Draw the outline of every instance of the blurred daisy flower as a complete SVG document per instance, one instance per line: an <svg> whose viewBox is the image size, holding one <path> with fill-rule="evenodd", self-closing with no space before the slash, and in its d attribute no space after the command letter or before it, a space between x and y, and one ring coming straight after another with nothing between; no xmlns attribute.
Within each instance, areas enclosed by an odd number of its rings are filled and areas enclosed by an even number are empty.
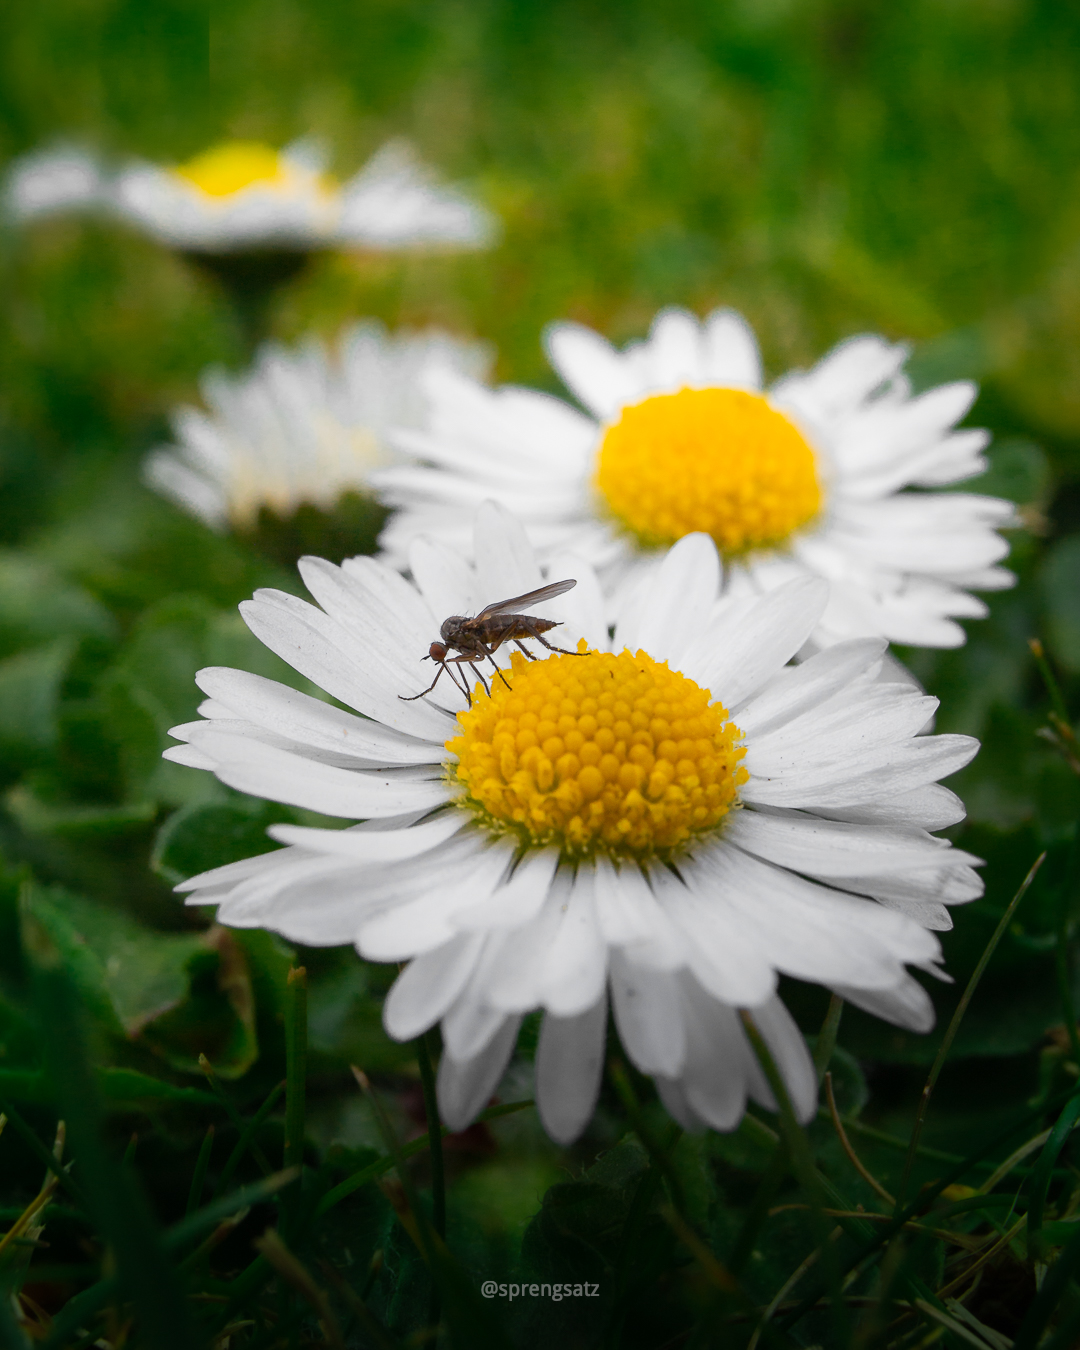
<svg viewBox="0 0 1080 1350"><path fill-rule="evenodd" d="M264 344L249 372L238 376L213 368L200 381L207 412L186 406L173 413L176 446L160 447L147 458L144 474L148 484L215 529L256 537L268 550L289 563L319 544L332 556L369 550L386 515L371 492L372 470L399 458L388 443L389 428L420 426L424 415L423 378L428 370L446 370L481 377L491 361L487 348L436 331L390 336L378 322L364 321L345 330L334 348L314 337L292 350L276 344Z"/></svg>
<svg viewBox="0 0 1080 1350"><path fill-rule="evenodd" d="M478 512L472 565L442 542L415 540L410 552L411 582L379 559L303 560L301 573L318 606L268 590L241 606L248 626L263 643L354 713L236 669L201 670L202 720L175 728L169 760L210 771L233 789L362 823L340 830L277 825L270 832L286 848L209 871L180 885L193 905L216 905L223 924L271 929L309 945L352 943L369 960L409 963L388 995L383 1015L389 1035L404 1041L441 1022L440 1109L451 1128L463 1128L489 1101L511 1054L523 1014L544 1009L536 1063L538 1110L550 1135L569 1142L586 1127L599 1092L609 1001L626 1052L683 1126L734 1129L749 1097L771 1108L774 1102L738 1013L749 1009L804 1121L815 1112L816 1079L804 1040L776 994L778 973L821 984L897 1025L924 1031L933 1023L931 999L905 967L935 972L948 908L982 893L971 858L930 833L963 818L960 800L935 781L967 763L978 744L966 736L916 736L937 700L877 678L885 644L874 637L839 644L795 666L788 664L817 623L829 590L819 578L799 577L764 596L722 597L720 559L710 538L691 533L668 552L614 627L590 566L569 554L552 558L547 579L576 579L576 588L534 609L558 623L559 654L533 644L536 661L516 652L470 700L447 678L417 702L431 675L420 659L442 622L545 582L520 525L491 503Z"/></svg>
<svg viewBox="0 0 1080 1350"><path fill-rule="evenodd" d="M672 543L697 530L712 536L725 561L727 586L734 594L770 590L795 576L817 575L830 583L829 600L814 637L817 643L877 634L897 643L950 647L966 640L957 618L985 616L986 606L969 591L1008 588L1013 575L998 565L1009 547L995 530L1012 522L1012 503L978 494L930 491L983 472L986 431L953 429L976 397L973 383L956 381L914 397L902 370L908 348L871 335L842 342L811 370L792 372L765 390L757 344L746 322L732 311L717 311L701 323L682 310L659 314L648 339L619 352L593 331L572 323L555 324L547 333L548 357L587 413L542 393L512 387L493 391L460 375L433 372L427 380L432 410L429 426L397 438L422 464L391 467L379 476L389 501L402 508L384 534L383 545L400 560L417 534L432 534L464 546L468 511L490 497L518 513L543 553L567 547L592 561L609 587L626 588Z"/></svg>
<svg viewBox="0 0 1080 1350"><path fill-rule="evenodd" d="M459 191L441 184L403 140L385 145L360 172L342 184L328 172L320 146L304 140L280 150L257 142L231 141L210 148L185 163L169 167L136 161L114 174L106 171L85 153L65 148L35 153L17 161L9 173L6 194L9 212L23 220L77 206L102 206L176 249L211 254L282 248L306 253L320 248L359 246L387 249L440 245L479 247L491 242L495 232L494 217Z"/></svg>
<svg viewBox="0 0 1080 1350"><path fill-rule="evenodd" d="M101 170L97 160L77 146L60 145L50 149L32 152L18 159L9 169L4 187L4 202L7 214L17 220L28 220L75 210L107 206L107 195Z"/></svg>

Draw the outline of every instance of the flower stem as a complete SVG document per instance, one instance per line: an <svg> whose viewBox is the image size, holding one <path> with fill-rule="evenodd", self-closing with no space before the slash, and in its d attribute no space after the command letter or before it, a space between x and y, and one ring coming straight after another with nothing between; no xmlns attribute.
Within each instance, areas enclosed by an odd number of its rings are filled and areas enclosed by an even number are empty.
<svg viewBox="0 0 1080 1350"><path fill-rule="evenodd" d="M307 975L304 966L289 969L287 977L285 1007L286 1101L283 1166L302 1168L304 1154L307 1051ZM302 1198L301 1187L296 1187L283 1197L281 1225L287 1236L292 1236Z"/></svg>
<svg viewBox="0 0 1080 1350"><path fill-rule="evenodd" d="M446 1226L446 1207L443 1135L438 1108L435 1073L430 1046L431 1032L426 1032L416 1039L418 1068L420 1072L428 1131L432 1188L432 1221L434 1230L439 1240L445 1240ZM431 1327L438 1328L441 1314L439 1285L433 1274L432 1289L429 1303L428 1322Z"/></svg>
<svg viewBox="0 0 1080 1350"><path fill-rule="evenodd" d="M304 967L289 969L287 979L286 1024L286 1112L283 1167L301 1166L303 1161L305 1118L305 1098L307 1055L307 975Z"/></svg>
<svg viewBox="0 0 1080 1350"><path fill-rule="evenodd" d="M446 1221L446 1209L443 1134L438 1109L434 1066L430 1048L431 1033L427 1032L416 1040L418 1063L423 1091L426 1118L430 1143L430 1159L432 1179L432 1194L433 1226L440 1239L445 1239Z"/></svg>
<svg viewBox="0 0 1080 1350"><path fill-rule="evenodd" d="M819 1086L823 1081L835 1048L844 1001L840 996L833 994L813 1051L813 1058Z"/></svg>

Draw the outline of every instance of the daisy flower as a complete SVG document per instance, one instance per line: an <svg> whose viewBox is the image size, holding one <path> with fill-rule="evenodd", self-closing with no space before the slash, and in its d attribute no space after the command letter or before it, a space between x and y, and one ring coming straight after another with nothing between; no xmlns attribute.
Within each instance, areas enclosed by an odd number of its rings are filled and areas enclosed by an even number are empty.
<svg viewBox="0 0 1080 1350"><path fill-rule="evenodd" d="M580 324L558 323L547 332L547 352L561 378L587 411L540 393L514 388L493 391L461 376L430 376L430 426L398 438L423 464L390 468L380 478L390 500L403 509L384 532L383 546L402 559L413 536L430 533L464 545L468 512L485 499L497 499L519 515L542 550L572 549L598 566L609 585L626 587L672 543L696 530L712 536L724 559L731 592L767 591L798 575L817 575L830 583L829 601L815 636L818 645L848 637L878 635L899 643L949 647L966 638L956 618L985 616L986 606L969 591L1008 587L1013 575L996 565L1009 549L995 529L1012 522L1012 504L986 496L928 491L983 472L986 431L953 428L974 401L975 385L957 381L914 397L902 370L908 348L870 335L844 341L808 372L795 371L765 390L757 344L746 322L731 310L716 311L702 323L682 310L660 313L647 340L621 352Z"/></svg>
<svg viewBox="0 0 1080 1350"><path fill-rule="evenodd" d="M492 216L458 190L442 185L406 142L392 141L382 148L361 171L343 184L327 172L322 149L306 140L279 150L257 142L230 141L210 148L185 163L171 167L135 161L116 173L107 172L88 157L66 150L39 153L17 163L8 182L9 210L23 219L65 206L99 202L175 249L213 255L267 249L309 252L320 248L358 246L387 249L446 244L473 247L490 243L496 230ZM83 188L81 197L71 189L77 177Z"/></svg>
<svg viewBox="0 0 1080 1350"><path fill-rule="evenodd" d="M21 157L10 167L4 187L3 197L6 214L18 220L28 220L73 210L92 208L104 205L103 181L99 165L89 153L75 146L62 145L49 149L36 151Z"/></svg>
<svg viewBox="0 0 1080 1350"><path fill-rule="evenodd" d="M487 349L438 332L390 336L378 322L364 321L344 331L334 351L315 337L292 350L273 343L263 346L251 370L239 377L214 368L202 377L201 389L208 413L187 406L173 413L176 446L158 448L146 460L145 477L150 485L217 530L254 530L264 509L285 520L305 503L329 513L345 493L369 494L372 470L398 457L388 444L389 428L421 425L424 411L420 389L424 372L440 368L477 376L484 374L490 360Z"/></svg>
<svg viewBox="0 0 1080 1350"><path fill-rule="evenodd" d="M339 830L275 825L280 850L218 868L181 883L190 904L215 904L225 925L268 928L310 945L354 943L367 959L408 963L385 1001L384 1022L391 1037L407 1041L440 1022L444 1049L437 1078L441 1112L451 1128L462 1129L490 1099L511 1054L523 1014L544 1009L535 1067L540 1118L555 1140L572 1141L587 1124L598 1095L609 1003L626 1053L685 1127L735 1128L749 1098L774 1105L736 1010L751 1009L804 1121L815 1111L816 1081L804 1040L776 994L778 972L821 984L894 1023L925 1031L933 1020L930 998L905 967L934 971L941 949L932 929L950 927L947 908L981 893L971 857L928 833L963 817L959 799L934 781L967 763L978 744L965 736L915 736L936 700L877 678L884 642L854 639L790 666L827 602L820 579L800 577L762 597L721 598L719 558L710 538L692 533L670 550L610 633L610 615L589 564L566 554L552 559L548 580L577 579L575 588L542 606L566 655L532 644L537 661L516 652L470 702L448 678L419 700L432 671L419 660L444 621L545 582L520 525L493 503L478 512L473 564L441 542L417 540L410 551L411 582L379 559L303 560L301 573L318 606L269 590L241 606L248 626L265 644L344 706L330 705L240 670L202 670L202 720L176 728L167 759L210 771L234 789L363 823Z"/></svg>

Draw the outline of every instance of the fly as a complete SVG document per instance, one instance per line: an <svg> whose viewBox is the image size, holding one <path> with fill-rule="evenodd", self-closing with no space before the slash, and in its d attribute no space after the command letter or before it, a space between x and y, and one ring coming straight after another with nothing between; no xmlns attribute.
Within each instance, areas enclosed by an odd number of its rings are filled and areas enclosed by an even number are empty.
<svg viewBox="0 0 1080 1350"><path fill-rule="evenodd" d="M445 669L464 693L471 707L471 696L461 665L470 664L489 696L490 690L484 676L475 666L488 659L504 684L509 685L501 668L495 663L493 655L502 644L512 640L530 661L538 658L523 645L523 639L535 639L550 651L575 655L546 641L543 634L557 626L559 622L518 612L518 608L542 603L566 592L577 584L576 579L567 579L512 598L492 603L474 617L452 615L441 624L440 640L432 642L426 659L434 661L439 668L431 685L421 693L412 697L398 696L404 701L414 701L431 692ZM450 669L450 665L457 665L461 684ZM451 650L457 651L459 655L449 656Z"/></svg>

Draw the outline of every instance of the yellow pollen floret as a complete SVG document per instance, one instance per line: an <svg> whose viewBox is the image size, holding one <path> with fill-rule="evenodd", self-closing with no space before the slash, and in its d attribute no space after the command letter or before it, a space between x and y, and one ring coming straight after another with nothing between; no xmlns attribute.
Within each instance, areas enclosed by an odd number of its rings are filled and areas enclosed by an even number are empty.
<svg viewBox="0 0 1080 1350"><path fill-rule="evenodd" d="M225 197L255 185L279 189L285 188L294 176L295 171L279 152L272 147L256 142L232 141L210 148L174 170L177 175L194 185L209 197Z"/></svg>
<svg viewBox="0 0 1080 1350"><path fill-rule="evenodd" d="M794 424L759 395L738 389L714 387L653 396L622 410L619 420L607 428L599 452L596 484L614 518L646 547L668 546L690 532L701 531L711 535L721 552L729 556L779 544L818 513L822 500L813 451Z"/></svg>
<svg viewBox="0 0 1080 1350"><path fill-rule="evenodd" d="M495 679L490 697L477 690L470 710L458 714L460 733L445 744L452 757L451 774L465 790L462 801L492 831L516 834L526 846L558 846L565 857L587 857L599 852L621 857L670 857L697 837L713 830L737 801L737 788L747 780L740 731L706 689L641 652L616 654L588 652L581 641L578 655L557 655L531 663L515 651L508 674L509 688Z"/></svg>

